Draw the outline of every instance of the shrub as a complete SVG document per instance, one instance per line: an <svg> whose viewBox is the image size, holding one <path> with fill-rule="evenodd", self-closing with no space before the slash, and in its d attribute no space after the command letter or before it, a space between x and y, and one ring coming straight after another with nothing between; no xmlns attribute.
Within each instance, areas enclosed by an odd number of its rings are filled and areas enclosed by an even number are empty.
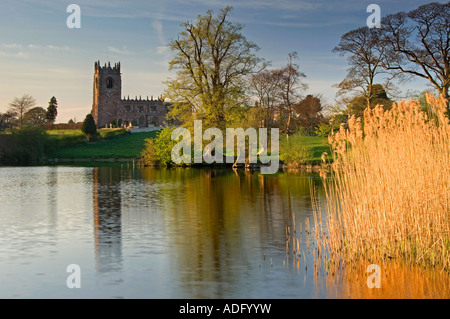
<svg viewBox="0 0 450 319"><path fill-rule="evenodd" d="M107 139L108 139L121 135L128 133L126 130L127 129L103 129L99 131L101 137Z"/></svg>
<svg viewBox="0 0 450 319"><path fill-rule="evenodd" d="M45 130L39 127L33 126L25 126L25 127L12 131L12 142L14 145L4 151L2 158L2 163L25 165L41 163L45 157L45 152L48 147L48 136Z"/></svg>
<svg viewBox="0 0 450 319"><path fill-rule="evenodd" d="M145 165L154 165L158 164L158 160L154 139L152 138L147 138L149 139L145 139L145 145L144 149L141 154L142 160Z"/></svg>
<svg viewBox="0 0 450 319"><path fill-rule="evenodd" d="M97 129L94 118L93 117L91 114L88 114L85 119L82 125L81 129L84 134L88 137L88 140L91 140L93 138L95 138L97 131Z"/></svg>
<svg viewBox="0 0 450 319"><path fill-rule="evenodd" d="M120 128L122 125L122 119L118 118L120 119L115 119L111 120L110 125L111 123L112 128Z"/></svg>
<svg viewBox="0 0 450 319"><path fill-rule="evenodd" d="M78 123L74 123L73 120L69 120L69 122L72 121L71 123L66 123L52 124L48 124L38 125L42 128L46 130L80 130L82 126L82 123L80 122Z"/></svg>
<svg viewBox="0 0 450 319"><path fill-rule="evenodd" d="M285 165L290 166L296 166L307 163L312 157L312 153L309 147L305 146L304 137L301 133L302 132L298 132L288 137L290 138L283 137L280 142L280 160L284 162Z"/></svg>
<svg viewBox="0 0 450 319"><path fill-rule="evenodd" d="M142 160L145 165L150 165L159 164L165 166L169 166L173 164L172 160L171 155L172 148L176 145L177 142L171 139L171 135L174 128L164 128L163 130L159 131L158 135L153 139L145 139L145 147L142 153Z"/></svg>

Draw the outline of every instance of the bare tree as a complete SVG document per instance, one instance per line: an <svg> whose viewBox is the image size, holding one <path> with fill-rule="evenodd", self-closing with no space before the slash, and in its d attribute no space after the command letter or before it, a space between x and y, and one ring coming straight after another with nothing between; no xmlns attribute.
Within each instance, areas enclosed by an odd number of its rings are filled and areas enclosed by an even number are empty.
<svg viewBox="0 0 450 319"><path fill-rule="evenodd" d="M9 105L8 111L12 112L12 113L16 114L18 120L17 121L17 122L20 128L24 125L24 116L26 112L30 109L35 106L36 102L34 98L30 95L26 94L19 98L14 98L12 102Z"/></svg>
<svg viewBox="0 0 450 319"><path fill-rule="evenodd" d="M407 13L402 12L386 16L382 21L380 44L386 47L388 53L383 60L383 65L386 69L398 74L403 74L421 78L428 80L434 88L436 88L443 97L449 100L450 72L450 57L449 53L450 45L450 2L444 4L434 2L422 6Z"/></svg>
<svg viewBox="0 0 450 319"><path fill-rule="evenodd" d="M336 96L341 96L350 92L359 91L358 95L364 98L366 107L371 105L371 100L375 97L377 93L374 89L375 79L378 75L386 72L382 64L383 59L386 53L386 48L379 43L380 31L375 28L362 27L346 33L342 36L339 44L332 50L343 56L348 55L348 61L350 66L346 77L343 81L336 85L339 89ZM384 88L388 90L392 87L390 81L392 78L388 77L383 85Z"/></svg>
<svg viewBox="0 0 450 319"><path fill-rule="evenodd" d="M297 52L293 52L288 55L288 65L280 70L281 76L280 74L281 79L279 83L281 102L280 107L280 111L285 117L284 133L287 137L293 132L291 126L293 120L294 114L294 106L298 101L300 97L300 91L307 89L308 85L302 82L302 78L306 78L305 74L299 71L299 66L292 61L298 58Z"/></svg>
<svg viewBox="0 0 450 319"><path fill-rule="evenodd" d="M271 70L264 70L258 73L251 75L250 80L250 87L253 92L256 96L258 100L258 107L264 111L264 126L267 127L273 126L272 125L274 113L275 108L281 103L281 92L280 87L281 77L281 73L279 69L273 69Z"/></svg>

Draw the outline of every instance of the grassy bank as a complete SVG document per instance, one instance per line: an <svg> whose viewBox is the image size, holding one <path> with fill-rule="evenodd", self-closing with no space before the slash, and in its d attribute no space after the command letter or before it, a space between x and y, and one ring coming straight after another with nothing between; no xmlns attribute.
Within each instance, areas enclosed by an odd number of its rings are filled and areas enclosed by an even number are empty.
<svg viewBox="0 0 450 319"><path fill-rule="evenodd" d="M112 136L111 132L106 133L101 131L101 135L107 137L91 143L86 143L83 135L78 131L71 132L67 130L65 131L56 131L49 133L51 138L57 143L62 144L66 141L81 139L76 145L71 145L57 149L48 153L47 156L50 159L90 159L94 158L98 159L107 158L135 158L140 157L145 145L145 139L149 138L153 138L157 135L157 131L144 133L122 134L116 136ZM326 138L310 136L301 136L301 142L310 152L311 156L308 160L307 164L319 164L321 160L321 156L324 151L330 153L330 147L328 146Z"/></svg>
<svg viewBox="0 0 450 319"><path fill-rule="evenodd" d="M57 149L48 153L47 156L50 159L58 158L59 159L70 159L74 158L81 159L98 158L96 159L107 158L132 158L139 157L144 145L144 139L155 137L157 132L153 131L154 132L138 133L131 134L127 133L114 136L110 136L90 143L84 142L74 145ZM60 136L59 138L64 138Z"/></svg>
<svg viewBox="0 0 450 319"><path fill-rule="evenodd" d="M328 155L327 160L331 162L331 149L326 138L323 137L295 134L289 137L291 144L286 143L286 136L280 136L280 160L286 158L295 165L317 165L322 163L322 155L325 151ZM289 148L290 156L286 156L284 148ZM289 166L292 163L288 163L284 163Z"/></svg>

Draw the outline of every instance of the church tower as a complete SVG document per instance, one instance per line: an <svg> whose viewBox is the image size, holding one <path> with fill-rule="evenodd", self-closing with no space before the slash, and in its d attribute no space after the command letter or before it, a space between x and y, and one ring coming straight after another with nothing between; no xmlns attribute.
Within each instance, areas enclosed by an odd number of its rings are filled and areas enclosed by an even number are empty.
<svg viewBox="0 0 450 319"><path fill-rule="evenodd" d="M119 117L119 110L121 103L121 83L120 62L111 67L109 62L102 67L100 65L100 61L95 62L95 68L93 88L93 100L92 113L98 129L109 125L111 122Z"/></svg>

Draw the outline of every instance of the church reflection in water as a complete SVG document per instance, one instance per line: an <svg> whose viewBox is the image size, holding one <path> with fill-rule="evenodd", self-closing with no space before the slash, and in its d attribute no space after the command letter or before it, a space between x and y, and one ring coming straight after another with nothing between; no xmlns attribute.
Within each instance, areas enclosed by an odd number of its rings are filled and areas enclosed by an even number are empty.
<svg viewBox="0 0 450 319"><path fill-rule="evenodd" d="M93 171L93 194L95 251L96 267L97 271L101 273L120 271L122 267L122 239L121 208L120 177L120 170L115 169L108 167L95 167Z"/></svg>

